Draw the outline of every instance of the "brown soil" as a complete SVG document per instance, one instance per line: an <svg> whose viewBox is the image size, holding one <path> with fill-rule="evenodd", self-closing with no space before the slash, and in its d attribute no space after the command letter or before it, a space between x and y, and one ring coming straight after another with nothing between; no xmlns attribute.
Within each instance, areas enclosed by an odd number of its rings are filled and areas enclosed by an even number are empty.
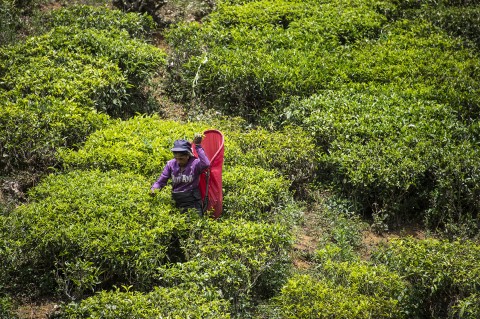
<svg viewBox="0 0 480 319"><path fill-rule="evenodd" d="M16 313L19 319L45 319L52 318L53 315L58 312L59 308L58 303L51 301L44 301L37 303L29 303L21 305L17 310Z"/></svg>
<svg viewBox="0 0 480 319"><path fill-rule="evenodd" d="M299 270L309 270L313 264L311 258L318 247L320 235L321 235L321 227L316 219L315 213L307 211L304 216L303 225L297 230L296 239L292 256L295 268ZM363 235L361 253L361 258L364 260L370 260L371 252L378 246L389 242L390 240L403 237L411 237L419 239L425 239L426 237L425 231L415 225L409 225L397 230L394 230L379 234L369 230L364 231Z"/></svg>
<svg viewBox="0 0 480 319"><path fill-rule="evenodd" d="M294 265L296 269L303 270L308 270L313 264L311 258L318 246L318 241L320 237L320 228L318 227L314 212L307 211L304 215L303 225L297 230L296 241L294 245L294 249L292 255Z"/></svg>

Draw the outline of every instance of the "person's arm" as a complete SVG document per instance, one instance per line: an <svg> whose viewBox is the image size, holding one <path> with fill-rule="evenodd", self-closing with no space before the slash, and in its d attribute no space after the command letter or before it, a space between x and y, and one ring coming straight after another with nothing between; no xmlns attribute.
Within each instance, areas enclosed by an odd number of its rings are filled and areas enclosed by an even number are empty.
<svg viewBox="0 0 480 319"><path fill-rule="evenodd" d="M210 162L203 149L200 144L195 144L196 152L197 152L198 158L200 161L198 165L198 171L199 173L203 171L209 167L210 166Z"/></svg>
<svg viewBox="0 0 480 319"><path fill-rule="evenodd" d="M171 167L169 164L171 163L167 163L167 164L164 168L160 176L156 181L151 187L151 191L152 193L156 190L154 189L161 189L166 186L166 185L171 174Z"/></svg>

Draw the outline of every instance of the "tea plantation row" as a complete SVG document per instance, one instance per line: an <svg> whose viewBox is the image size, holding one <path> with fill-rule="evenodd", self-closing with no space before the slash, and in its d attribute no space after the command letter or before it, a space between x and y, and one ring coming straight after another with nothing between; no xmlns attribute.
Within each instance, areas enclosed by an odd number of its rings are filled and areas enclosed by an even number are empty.
<svg viewBox="0 0 480 319"><path fill-rule="evenodd" d="M423 223L431 230L445 230L450 236L471 236L478 233L480 187L478 158L480 89L480 57L477 45L478 36L460 30L467 14L469 21L480 22L479 4L474 1L321 1L266 1L222 1L203 23L185 23L169 30L166 37L173 51L169 58L172 70L170 83L171 95L181 101L206 105L228 114L240 115L262 125L281 127L292 124L303 128L313 136L319 148L316 152L319 183L328 183L355 203L358 211L394 226L398 220L410 220Z"/></svg>
<svg viewBox="0 0 480 319"><path fill-rule="evenodd" d="M19 298L58 297L65 301L58 316L64 318L332 318L477 318L480 313L480 251L477 241L400 238L373 251L369 260L361 260L359 253L364 225L358 217L361 212L373 213L374 218L390 225L406 216L451 235L476 236L478 229L477 127L479 58L472 39L460 40L427 19L433 7L429 1L377 2L354 0L337 2L235 1L218 3L217 9L201 24L191 23L172 28L167 36L171 46L168 54L145 42L154 25L148 16L84 6L56 10L45 20L51 31L0 50L1 137L1 176L25 170L47 173L28 193L28 201L13 208L2 204L0 211L0 317L14 317L12 303ZM166 189L154 198L147 195L149 187L171 155L169 149L174 140L213 127L225 133L224 213L220 221L177 212ZM207 119L188 124L163 120L156 115L135 115L159 110L150 81L157 71L163 74L171 97L269 125L268 130L233 117ZM292 269L293 244L303 209L294 194L301 195L317 219L322 237L306 271ZM461 4L475 18L476 3L441 2L446 14ZM324 189L328 183L328 190L318 199L311 188Z"/></svg>

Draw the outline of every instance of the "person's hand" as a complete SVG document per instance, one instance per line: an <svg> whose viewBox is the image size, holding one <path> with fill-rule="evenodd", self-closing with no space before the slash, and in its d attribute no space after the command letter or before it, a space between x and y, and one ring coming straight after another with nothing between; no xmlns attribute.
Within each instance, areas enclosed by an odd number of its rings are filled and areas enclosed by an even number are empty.
<svg viewBox="0 0 480 319"><path fill-rule="evenodd" d="M152 191L151 189L149 194L151 197L155 196L155 190L152 189Z"/></svg>
<svg viewBox="0 0 480 319"><path fill-rule="evenodd" d="M194 144L199 145L201 144L203 138L203 134L199 133L195 133L193 141Z"/></svg>

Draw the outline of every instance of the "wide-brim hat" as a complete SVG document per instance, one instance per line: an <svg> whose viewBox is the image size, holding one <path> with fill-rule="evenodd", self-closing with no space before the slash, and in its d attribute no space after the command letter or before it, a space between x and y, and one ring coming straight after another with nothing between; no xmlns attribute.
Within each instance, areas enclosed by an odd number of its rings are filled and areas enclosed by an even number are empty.
<svg viewBox="0 0 480 319"><path fill-rule="evenodd" d="M193 156L191 143L185 140L176 140L172 149L170 150L173 152L186 152L191 156Z"/></svg>

